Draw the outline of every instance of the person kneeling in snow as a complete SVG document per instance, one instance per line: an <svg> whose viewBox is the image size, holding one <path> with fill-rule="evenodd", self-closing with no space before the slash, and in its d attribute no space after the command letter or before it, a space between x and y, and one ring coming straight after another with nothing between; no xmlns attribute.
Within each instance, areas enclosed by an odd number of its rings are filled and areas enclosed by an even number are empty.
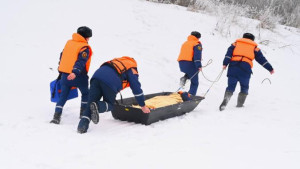
<svg viewBox="0 0 300 169"><path fill-rule="evenodd" d="M220 111L224 110L232 95L235 90L238 81L240 83L241 89L240 94L239 92L238 98L237 107L242 107L248 94L249 84L250 79L252 72L251 67L252 69L254 59L272 74L274 73L274 69L271 65L266 59L259 48L257 48L257 44L254 42L255 36L250 33L245 33L241 39L237 39L229 48L223 61L223 69L226 69L227 65L229 64L227 75L228 79L228 85L226 89L224 99L219 108Z"/></svg>
<svg viewBox="0 0 300 169"><path fill-rule="evenodd" d="M77 129L79 133L86 133L91 119L96 125L99 121L99 113L103 113L109 111L111 111L116 98L116 94L127 87L131 86L130 87L137 101L141 108L144 113L150 113L150 109L145 105L145 100L141 85L138 79L137 63L134 59L127 56L122 56L124 57L114 59L110 61L106 62L96 71L91 79L88 103L89 108L84 111L82 117L80 121ZM99 100L103 97L103 101Z"/></svg>

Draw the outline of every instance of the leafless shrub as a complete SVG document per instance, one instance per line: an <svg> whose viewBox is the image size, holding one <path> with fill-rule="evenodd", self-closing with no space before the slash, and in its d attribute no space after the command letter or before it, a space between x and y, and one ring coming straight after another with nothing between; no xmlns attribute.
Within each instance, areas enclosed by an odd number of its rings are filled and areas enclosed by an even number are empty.
<svg viewBox="0 0 300 169"><path fill-rule="evenodd" d="M188 8L189 11L204 11L211 12L216 10L211 8L214 6L215 6L213 1L209 0L202 0L200 1L198 0L194 2L189 5Z"/></svg>
<svg viewBox="0 0 300 169"><path fill-rule="evenodd" d="M228 3L243 5L247 6L251 8L252 9L248 11L248 17L260 20L264 23L262 23L262 28L273 28L275 23L279 23L284 25L296 27L300 28L300 1L298 0L212 0L221 2Z"/></svg>
<svg viewBox="0 0 300 169"><path fill-rule="evenodd" d="M261 28L272 30L276 27L276 23L277 25L281 19L280 17L273 15L271 15L275 12L271 9L269 8L264 11L260 11L258 14L258 18L257 18L260 22L260 24L258 26Z"/></svg>
<svg viewBox="0 0 300 169"><path fill-rule="evenodd" d="M207 11L211 13L217 13L220 7L221 8L226 16L229 10L235 10L237 15L251 18L261 20L260 28L273 29L277 23L283 24L289 26L300 28L300 0L147 0L150 1L162 3L170 3L188 7L188 10L195 11ZM225 9L223 8L226 4L230 8ZM231 8L232 4L236 6L236 8ZM226 19L226 23L227 22L233 19ZM241 12L237 11L242 7Z"/></svg>
<svg viewBox="0 0 300 169"><path fill-rule="evenodd" d="M163 3L168 4L175 3L173 1L175 0L145 0L147 1L159 3Z"/></svg>

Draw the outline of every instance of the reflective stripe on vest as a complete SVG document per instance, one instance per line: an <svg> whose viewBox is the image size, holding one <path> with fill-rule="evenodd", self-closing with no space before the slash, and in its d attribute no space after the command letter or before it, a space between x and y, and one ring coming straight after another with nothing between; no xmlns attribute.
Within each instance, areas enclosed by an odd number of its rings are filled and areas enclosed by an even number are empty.
<svg viewBox="0 0 300 169"><path fill-rule="evenodd" d="M137 64L135 60L134 59L127 56L124 56L120 58L116 58L112 60L105 63L105 65L109 65L115 69L121 78L122 84L122 90L130 86L130 84L128 80L126 80L122 79L122 74L126 72L128 70L132 68L135 68L135 71L132 72L135 74L139 73L136 71L137 67Z"/></svg>
<svg viewBox="0 0 300 169"><path fill-rule="evenodd" d="M88 44L86 40L80 35L76 33L75 32L72 36L72 39L67 42L64 48L60 62L59 69L60 72L69 73L73 72L72 71L81 49L84 47L88 47L90 52L88 61L86 63L86 71L88 72L91 60L92 53L92 49L91 48Z"/></svg>
<svg viewBox="0 0 300 169"><path fill-rule="evenodd" d="M256 49L257 45L255 42L249 39L243 38L236 40L235 44L234 42L235 47L233 53L233 57L232 55L231 61L242 61L246 62L250 64L251 68L253 67L253 63L252 61L254 60L255 56L254 50Z"/></svg>
<svg viewBox="0 0 300 169"><path fill-rule="evenodd" d="M191 35L189 37L188 35L187 41L182 45L180 53L178 58L177 61L183 61L181 60L187 61L191 61L193 60L194 50L193 51L194 46L199 45L197 44L201 44L201 43L195 36Z"/></svg>

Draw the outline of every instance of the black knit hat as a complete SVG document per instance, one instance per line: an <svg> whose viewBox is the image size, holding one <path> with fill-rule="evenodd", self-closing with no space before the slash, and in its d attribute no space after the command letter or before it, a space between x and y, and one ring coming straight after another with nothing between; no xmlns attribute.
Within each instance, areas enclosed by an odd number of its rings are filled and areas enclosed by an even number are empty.
<svg viewBox="0 0 300 169"><path fill-rule="evenodd" d="M92 36L92 30L89 28L85 26L81 26L83 27L79 27L77 30L77 33L84 37L85 38L93 37Z"/></svg>
<svg viewBox="0 0 300 169"><path fill-rule="evenodd" d="M194 31L190 33L192 34L190 35L192 35L199 39L200 37L201 39L201 34L199 32L195 31Z"/></svg>
<svg viewBox="0 0 300 169"><path fill-rule="evenodd" d="M243 36L243 38L245 38L249 39L253 41L255 40L255 36L253 34L249 33L244 33Z"/></svg>

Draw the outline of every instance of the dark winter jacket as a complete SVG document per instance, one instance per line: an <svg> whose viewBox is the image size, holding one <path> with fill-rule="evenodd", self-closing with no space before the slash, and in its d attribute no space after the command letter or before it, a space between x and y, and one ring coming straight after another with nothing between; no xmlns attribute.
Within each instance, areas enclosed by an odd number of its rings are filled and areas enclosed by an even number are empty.
<svg viewBox="0 0 300 169"><path fill-rule="evenodd" d="M91 80L96 79L104 83L117 93L122 90L122 83L121 78L113 68L107 65L103 65L95 72ZM143 106L145 106L144 100L145 102L143 91L141 88L141 85L138 79L138 74L134 74L131 68L124 73L122 75L122 79L124 80L128 80L129 84L130 82L130 87L139 105L143 107Z"/></svg>
<svg viewBox="0 0 300 169"><path fill-rule="evenodd" d="M187 72L195 72L200 68L202 67L201 61L202 57L202 46L203 45L199 44L195 46L194 49L193 61L183 61L185 60L179 61L179 63L181 71L186 73Z"/></svg>
<svg viewBox="0 0 300 169"><path fill-rule="evenodd" d="M224 59L223 61L223 65L227 66L229 63L227 76L231 76L240 75L251 78L252 70L250 64L246 62L242 61L231 61L231 60L235 46L233 45L231 45L228 49ZM253 51L255 55L255 60L266 69L269 71L273 71L273 67L271 65L263 55L260 49L259 50L255 50Z"/></svg>
<svg viewBox="0 0 300 169"><path fill-rule="evenodd" d="M67 80L68 73L62 73L61 82L61 84L66 84L69 86L79 86L88 83L88 77L86 69L86 63L89 59L90 55L90 51L87 47L82 49L78 56L78 58L73 67L73 68L72 72L75 73L76 77L74 80Z"/></svg>

